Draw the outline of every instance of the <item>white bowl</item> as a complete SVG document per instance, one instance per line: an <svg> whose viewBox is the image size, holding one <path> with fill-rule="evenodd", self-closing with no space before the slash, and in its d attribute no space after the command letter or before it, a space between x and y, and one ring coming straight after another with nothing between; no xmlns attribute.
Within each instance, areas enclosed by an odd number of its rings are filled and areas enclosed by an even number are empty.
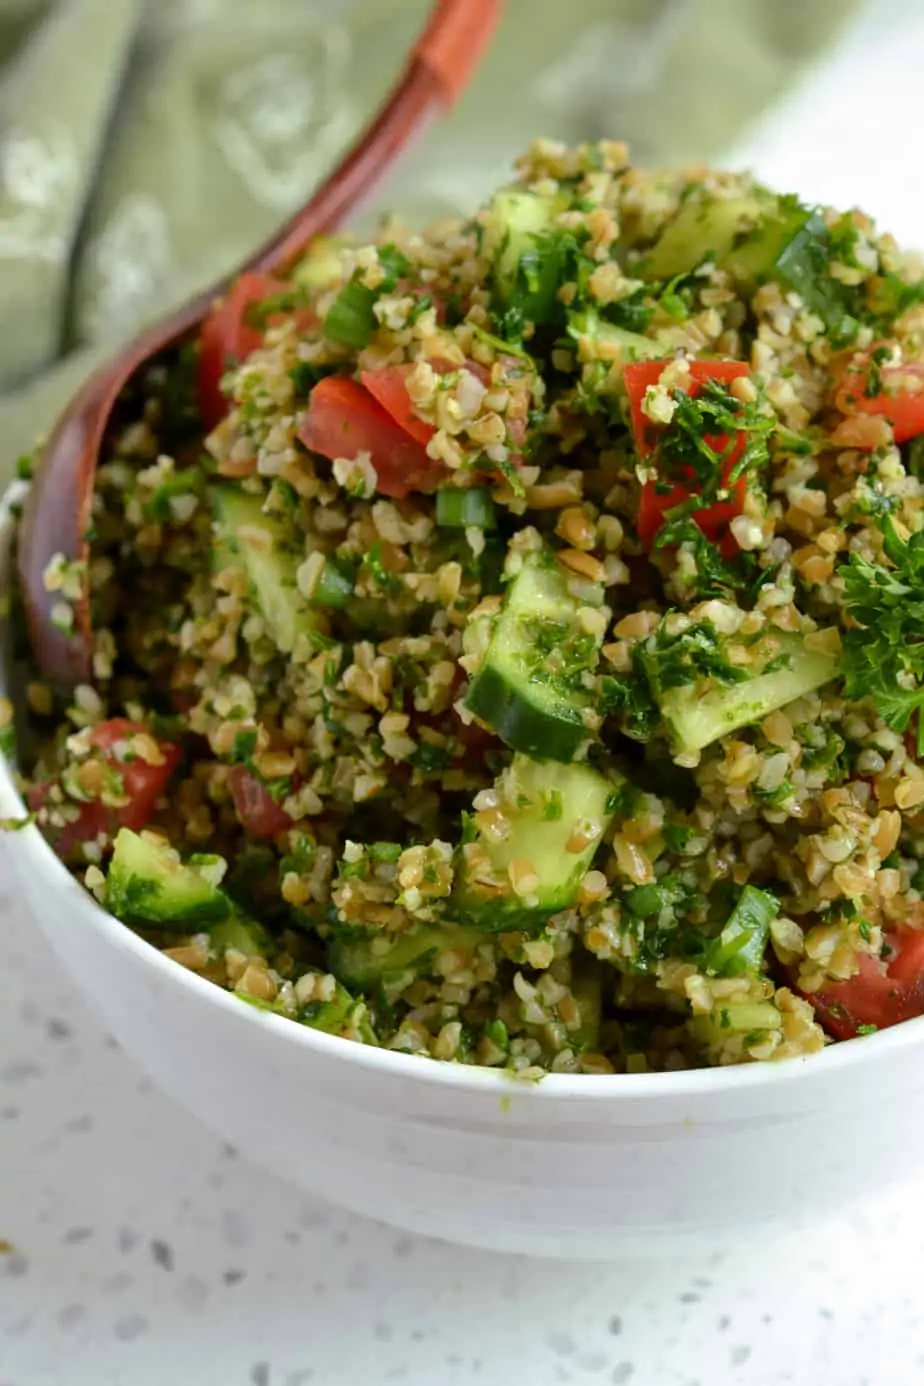
<svg viewBox="0 0 924 1386"><path fill-rule="evenodd" d="M164 957L96 904L56 858L34 826L0 844L0 879L14 871L37 921L107 1027L158 1083L256 1162L337 1204L416 1231L490 1248L567 1257L610 1257L717 1247L767 1220L801 1220L913 1173L924 1163L924 1018L802 1060L682 1073L604 1077L549 1076L536 1085L521 1084L500 1073L401 1055L331 1037L252 1008ZM9 579L10 505L25 493L15 485L0 506L0 598ZM22 816L24 806L7 771L0 764L0 817Z"/></svg>

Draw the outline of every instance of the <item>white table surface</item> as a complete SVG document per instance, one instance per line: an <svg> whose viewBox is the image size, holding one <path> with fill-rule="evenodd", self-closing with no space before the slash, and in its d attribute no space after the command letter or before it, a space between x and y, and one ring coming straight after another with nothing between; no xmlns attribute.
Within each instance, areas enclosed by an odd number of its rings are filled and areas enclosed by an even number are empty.
<svg viewBox="0 0 924 1386"><path fill-rule="evenodd" d="M151 1086L101 1029L14 900L3 896L4 860L0 850L0 1236L13 1248L0 1253L0 1386L375 1386L394 1381L416 1386L549 1386L562 1382L673 1386L917 1386L924 1380L924 1151L921 1182L902 1194L876 1194L877 1171L857 1171L870 1193L862 1208L803 1234L779 1234L720 1256L604 1267L531 1261L459 1249L414 1238L312 1202L243 1160ZM821 199L865 205L907 241L924 240L924 180L907 154L923 114L924 12L908 0L889 0L864 21L826 75L757 133L738 156L776 183Z"/></svg>

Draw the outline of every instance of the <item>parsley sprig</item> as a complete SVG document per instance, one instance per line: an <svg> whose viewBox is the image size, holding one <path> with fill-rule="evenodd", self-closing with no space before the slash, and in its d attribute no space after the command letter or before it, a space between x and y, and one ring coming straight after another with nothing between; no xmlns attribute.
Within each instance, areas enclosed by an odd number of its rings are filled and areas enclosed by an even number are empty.
<svg viewBox="0 0 924 1386"><path fill-rule="evenodd" d="M881 498L871 498L870 508L883 537L883 552L890 565L872 561L853 551L838 571L844 582L845 608L859 628L846 631L843 640L846 697L872 699L885 724L902 734L917 713L917 754L924 755L924 555L924 532L918 532L905 539L898 534L891 512L891 504Z"/></svg>

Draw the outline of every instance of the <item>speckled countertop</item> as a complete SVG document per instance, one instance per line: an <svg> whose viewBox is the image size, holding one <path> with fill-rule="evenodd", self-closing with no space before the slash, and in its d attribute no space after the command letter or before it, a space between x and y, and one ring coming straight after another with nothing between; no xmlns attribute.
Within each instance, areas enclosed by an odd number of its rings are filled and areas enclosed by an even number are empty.
<svg viewBox="0 0 924 1386"><path fill-rule="evenodd" d="M16 902L0 898L0 1235L13 1247L0 1256L0 1386L350 1386L404 1381L411 1386L546 1386L566 1382L640 1386L785 1386L918 1386L924 1378L924 1323L918 1291L924 1274L924 1178L911 1197L883 1199L811 1236L743 1246L729 1256L606 1267L533 1261L451 1247L408 1236L312 1202L246 1162L150 1085L97 1024Z"/></svg>
<svg viewBox="0 0 924 1386"><path fill-rule="evenodd" d="M863 1208L801 1235L745 1245L722 1257L595 1266L554 1264L459 1249L410 1237L312 1202L245 1162L149 1084L90 1014L15 901L3 895L4 859L0 849L0 1386L375 1386L394 1381L416 1386L547 1386L567 1382L617 1386L919 1386L924 1379L924 1153L921 1182L902 1194L877 1195L875 1170L859 1172L871 1191ZM815 93L774 118L741 156L772 181L827 200L864 203L907 241L924 241L924 183L884 157L883 131L921 128L924 25L919 0L879 4Z"/></svg>

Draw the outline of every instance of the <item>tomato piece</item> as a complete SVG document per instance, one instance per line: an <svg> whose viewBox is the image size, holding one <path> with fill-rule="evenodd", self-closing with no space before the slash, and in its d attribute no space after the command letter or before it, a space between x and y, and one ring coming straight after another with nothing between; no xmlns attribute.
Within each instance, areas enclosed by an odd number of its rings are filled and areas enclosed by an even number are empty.
<svg viewBox="0 0 924 1386"><path fill-rule="evenodd" d="M828 984L818 991L807 996L821 1025L836 1039L847 1039L855 1036L861 1026L874 1026L883 1029L924 1013L924 930L904 928L889 933L886 938L893 952L885 961L864 954L859 961L859 972L847 981Z"/></svg>
<svg viewBox="0 0 924 1386"><path fill-rule="evenodd" d="M212 310L203 323L199 340L198 395L200 412L206 429L210 432L228 412L228 402L220 388L221 379L229 367L246 359L262 342L262 331L247 320L247 308L287 289L285 282L267 274L254 272L242 275L233 283L227 294Z"/></svg>
<svg viewBox="0 0 924 1386"><path fill-rule="evenodd" d="M894 441L900 444L924 432L924 363L916 362L876 365L873 352L855 353L844 369L835 393L836 407L845 415L865 414L884 417L892 426Z"/></svg>
<svg viewBox="0 0 924 1386"><path fill-rule="evenodd" d="M246 834L254 839L263 840L274 838L281 832L291 827L294 821L272 796L263 782L243 765L236 765L230 772L229 783L236 813Z"/></svg>
<svg viewBox="0 0 924 1386"><path fill-rule="evenodd" d="M299 433L305 447L330 459L355 457L361 450L369 453L378 478L377 490L384 495L400 499L434 481L442 469L440 464L429 458L424 445L402 428L363 385L347 376L329 376L317 383L312 390Z"/></svg>
<svg viewBox="0 0 924 1386"><path fill-rule="evenodd" d="M662 360L628 363L623 373L630 404L632 426L638 452L642 458L651 456L657 449L660 429L645 414L643 406L647 390L658 383L666 365ZM669 490L659 490L659 483L651 480L642 486L637 526L639 537L644 545L650 549L665 520L666 512L690 498L695 493L681 483L674 484ZM710 541L718 541L732 519L743 511L747 482L742 476L734 484L729 498L692 512L691 517ZM746 363L733 361L692 361L690 365L690 396L695 397L706 382L716 380L726 384L750 374ZM723 483L727 485L729 476L745 444L743 434L732 448L723 468ZM710 436L705 440L718 452L722 452L730 445L726 435ZM738 549L730 535L725 534L722 540L723 551Z"/></svg>
<svg viewBox="0 0 924 1386"><path fill-rule="evenodd" d="M409 363L404 365L395 365L361 373L361 382L373 397L405 432L425 447L436 431L434 427L416 414L406 386L406 377L415 368Z"/></svg>
<svg viewBox="0 0 924 1386"><path fill-rule="evenodd" d="M66 798L66 802L78 807L77 817L63 826L41 825L45 835L59 856L66 859L72 856L79 844L99 838L103 834L112 838L122 826L137 832L146 826L181 758L181 748L171 743L156 739L162 763L155 765L131 753L128 743L136 734L150 735L144 724L123 718L114 718L97 725L89 735L90 752L86 759L97 759L120 777L127 803L117 807L106 804L99 799L80 801ZM30 809L38 810L47 802L53 781L32 786L28 796Z"/></svg>

